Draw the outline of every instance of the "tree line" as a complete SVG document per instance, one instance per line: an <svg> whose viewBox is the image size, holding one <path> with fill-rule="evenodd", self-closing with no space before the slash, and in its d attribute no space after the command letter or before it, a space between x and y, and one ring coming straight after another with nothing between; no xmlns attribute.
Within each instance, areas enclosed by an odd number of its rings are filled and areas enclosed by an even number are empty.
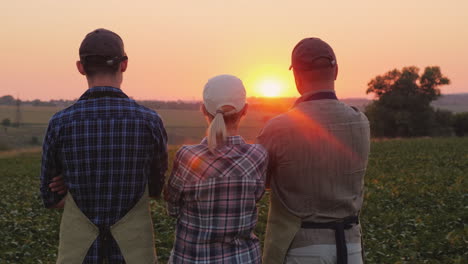
<svg viewBox="0 0 468 264"><path fill-rule="evenodd" d="M368 84L367 94L371 93L375 95L376 99L366 107L365 113L369 119L371 126L371 132L373 137L410 137L433 136L449 136L454 134L458 136L468 135L468 112L454 114L447 110L435 109L429 104L441 96L440 86L451 84L449 78L443 75L439 66L434 66L426 67L421 75L419 68L414 66L409 66L400 70L396 69L389 71L383 75L379 75L372 79Z"/></svg>

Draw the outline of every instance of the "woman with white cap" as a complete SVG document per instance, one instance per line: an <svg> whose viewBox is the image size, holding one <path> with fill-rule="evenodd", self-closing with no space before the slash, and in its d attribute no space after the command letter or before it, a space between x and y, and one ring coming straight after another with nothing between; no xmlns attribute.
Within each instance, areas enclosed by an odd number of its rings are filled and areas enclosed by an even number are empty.
<svg viewBox="0 0 468 264"><path fill-rule="evenodd" d="M256 203L263 196L267 166L267 151L259 144L247 144L238 133L238 126L247 109L245 89L241 80L231 75L219 75L209 80L204 88L202 111L209 124L206 138L198 145L183 146L176 155L171 176L164 193L167 204L168 214L177 218L175 241L169 263L261 263L261 254L260 242L253 232L257 222L257 212Z"/></svg>

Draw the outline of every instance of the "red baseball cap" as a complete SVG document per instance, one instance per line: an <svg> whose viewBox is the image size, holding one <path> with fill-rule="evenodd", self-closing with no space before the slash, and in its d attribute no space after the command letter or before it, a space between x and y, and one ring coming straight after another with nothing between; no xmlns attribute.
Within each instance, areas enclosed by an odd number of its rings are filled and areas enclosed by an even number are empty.
<svg viewBox="0 0 468 264"><path fill-rule="evenodd" d="M306 38L297 43L292 52L291 65L289 69L291 70L292 68L300 70L312 70L325 67L334 67L337 63L336 57L333 50L330 45L325 42L319 38ZM316 61L323 58L330 60L330 65L317 64Z"/></svg>

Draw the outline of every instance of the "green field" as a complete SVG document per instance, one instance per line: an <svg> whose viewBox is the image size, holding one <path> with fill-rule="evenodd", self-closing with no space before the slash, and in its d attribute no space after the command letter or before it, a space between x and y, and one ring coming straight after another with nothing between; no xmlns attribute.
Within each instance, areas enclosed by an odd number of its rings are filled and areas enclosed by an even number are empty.
<svg viewBox="0 0 468 264"><path fill-rule="evenodd" d="M468 138L419 139L373 142L366 181L365 202L362 218L367 263L465 263L468 258L467 244L468 240L467 180L468 170ZM57 252L60 211L43 209L38 194L40 159L40 153L31 151L25 153L3 152L0 156L0 191L1 195L0 236L0 263L53 263ZM163 264L167 259L173 242L174 220L166 216L163 201L151 201L158 256ZM259 204L260 217L256 232L263 241L268 205L268 193ZM171 160L176 150L171 149Z"/></svg>

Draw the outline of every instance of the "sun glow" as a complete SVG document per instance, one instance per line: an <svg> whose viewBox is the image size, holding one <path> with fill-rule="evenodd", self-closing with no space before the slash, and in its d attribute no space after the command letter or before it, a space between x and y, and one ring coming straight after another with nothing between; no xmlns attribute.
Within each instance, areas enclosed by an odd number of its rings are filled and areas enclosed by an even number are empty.
<svg viewBox="0 0 468 264"><path fill-rule="evenodd" d="M275 80L274 80L269 79L261 81L258 85L258 90L261 95L265 97L277 97L281 95L282 90L284 90L283 86L279 81Z"/></svg>
<svg viewBox="0 0 468 264"><path fill-rule="evenodd" d="M265 65L255 65L254 67L246 69L245 73L240 75L246 87L248 96L259 97L291 97L296 96L296 91L291 72L282 65L263 64Z"/></svg>

